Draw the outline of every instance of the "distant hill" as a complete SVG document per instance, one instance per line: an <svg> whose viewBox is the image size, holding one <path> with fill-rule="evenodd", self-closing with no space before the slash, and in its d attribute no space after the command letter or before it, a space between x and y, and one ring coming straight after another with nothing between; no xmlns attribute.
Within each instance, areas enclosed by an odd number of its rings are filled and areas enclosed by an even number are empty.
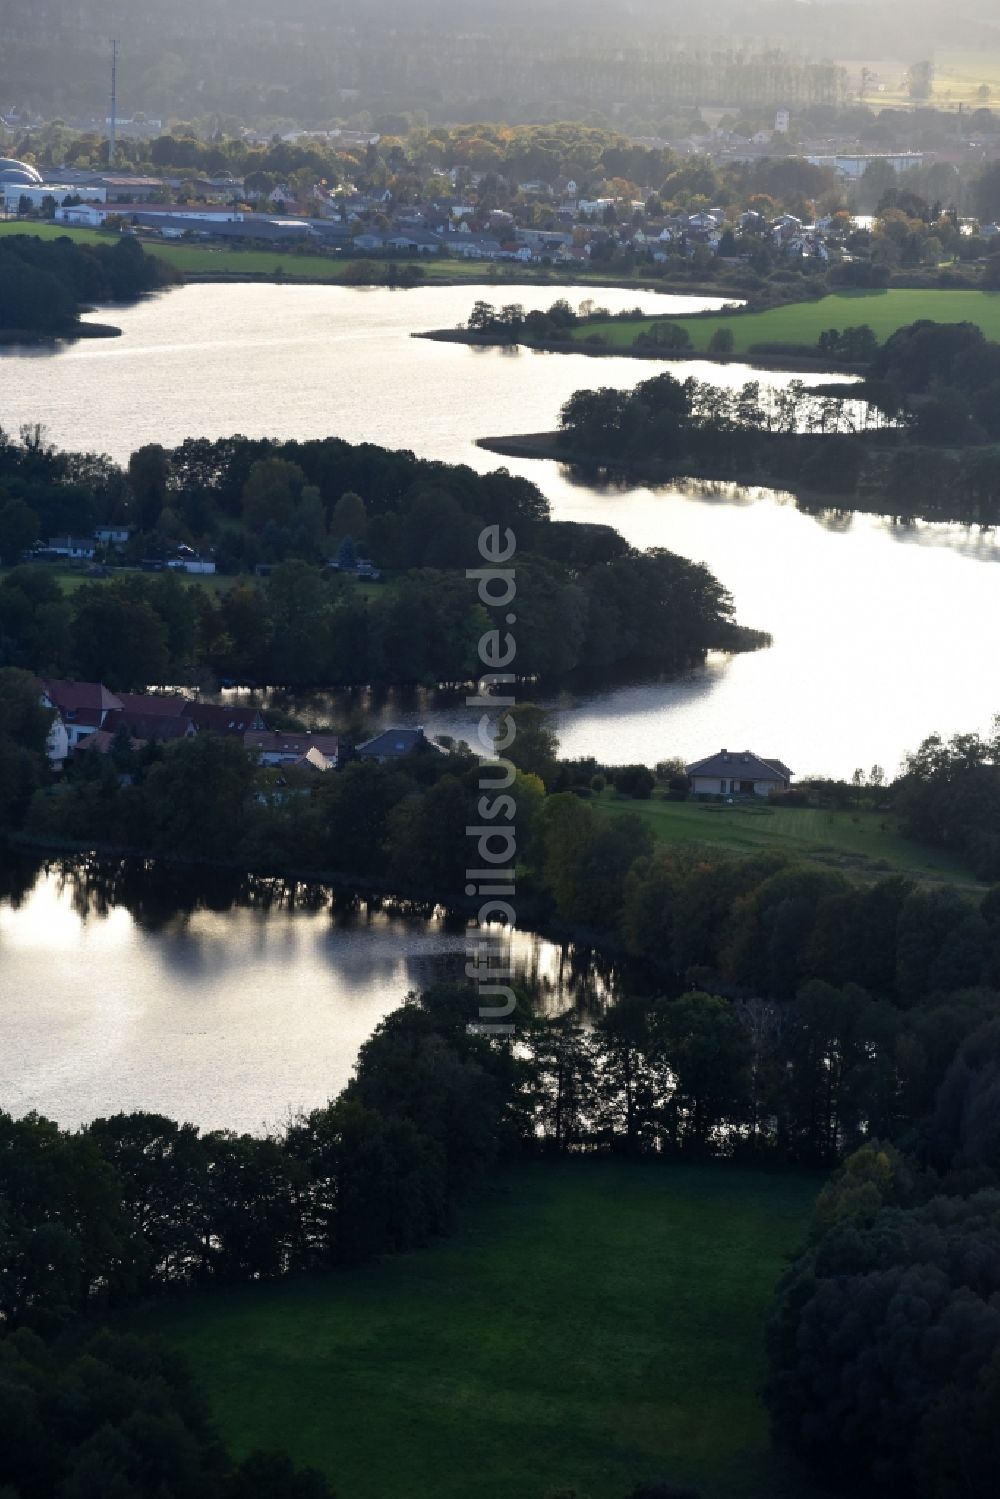
<svg viewBox="0 0 1000 1499"><path fill-rule="evenodd" d="M781 51L792 63L837 61L838 56L913 61L941 47L1000 48L994 0L962 0L957 14L933 0L877 0L873 4L780 0L718 0L698 8L679 0L510 0L501 7L483 0L382 0L285 0L178 0L138 8L126 0L5 0L0 19L0 112L14 107L75 120L102 121L107 109L109 37L121 38L120 106L123 112L184 119L229 115L245 122L279 120L315 125L367 111L424 111L430 119L619 117L622 109L657 111L676 103L727 103L694 64L700 59L743 60ZM825 102L824 85L805 87L792 102Z"/></svg>

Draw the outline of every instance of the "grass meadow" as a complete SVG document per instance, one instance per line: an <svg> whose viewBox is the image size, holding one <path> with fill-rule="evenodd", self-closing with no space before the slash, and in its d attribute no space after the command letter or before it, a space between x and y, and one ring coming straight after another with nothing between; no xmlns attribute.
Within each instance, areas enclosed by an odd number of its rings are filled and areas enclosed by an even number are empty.
<svg viewBox="0 0 1000 1499"><path fill-rule="evenodd" d="M954 879L967 884L971 879L967 868L946 852L903 837L891 815L867 810L828 810L812 808L771 807L762 800L760 805L701 801L672 802L659 793L646 802L622 797L608 789L593 799L592 805L603 816L634 812L648 822L656 837L666 842L702 844L741 853L778 849L795 857L874 876L894 872L922 879Z"/></svg>
<svg viewBox="0 0 1000 1499"><path fill-rule="evenodd" d="M1000 98L1000 48L983 48L976 50L953 50L935 49L932 91L928 104L937 109L957 111L960 104L967 109L994 107ZM866 89L865 104L877 110L884 107L902 108L915 107L909 96L906 73L916 54L910 52L904 59L843 59L856 87L860 88L861 68L866 67L873 76ZM985 99L980 91L984 85L990 91Z"/></svg>
<svg viewBox="0 0 1000 1499"><path fill-rule="evenodd" d="M514 1167L494 1178L453 1238L362 1270L299 1277L271 1284L181 1297L138 1319L140 1330L162 1333L193 1361L225 1436L237 1453L277 1445L328 1474L341 1499L548 1499L555 1490L576 1490L582 1499L622 1499L638 1481L658 1476L693 1485L708 1499L805 1499L812 1489L769 1450L765 1412L759 1400L764 1312L784 1261L797 1247L820 1179L806 1172L745 1168L720 1162L696 1165L580 1159Z"/></svg>
<svg viewBox="0 0 1000 1499"><path fill-rule="evenodd" d="M353 284L360 262L357 257L306 254L277 250L255 250L198 243L168 242L153 238L141 238L144 250L173 266L185 278L226 277ZM592 281L597 285L633 279L637 286L648 283L648 277L609 276L574 265L568 268L514 267L481 261L425 257L416 260L401 254L395 261L401 269L410 264L418 265L424 273L417 285L468 281L473 284L516 282L527 280L551 281L554 287L568 280L575 283ZM0 220L0 235L25 234L47 238L66 236L80 243L111 243L118 237L116 232L66 226L40 221ZM379 258L372 261L377 266L385 263Z"/></svg>
<svg viewBox="0 0 1000 1499"><path fill-rule="evenodd" d="M672 319L686 328L697 351L705 351L714 332L723 326L733 330L735 354L744 354L757 342L778 342L814 346L823 330L868 324L881 342L898 329L919 319L947 322L969 321L978 324L989 339L1000 340L1000 293L961 289L894 289L848 291L828 294L819 300L787 304L771 309L751 313L729 312L707 315L682 316ZM586 325L573 331L573 338L581 343L598 332L608 345L626 350L640 333L647 332L654 324L654 319L636 319Z"/></svg>

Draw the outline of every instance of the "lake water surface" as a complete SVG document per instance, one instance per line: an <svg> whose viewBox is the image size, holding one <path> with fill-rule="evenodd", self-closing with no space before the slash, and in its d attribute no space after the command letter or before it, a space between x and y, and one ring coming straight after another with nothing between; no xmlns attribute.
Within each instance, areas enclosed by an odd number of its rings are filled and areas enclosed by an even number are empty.
<svg viewBox="0 0 1000 1499"><path fill-rule="evenodd" d="M716 656L680 680L565 693L554 701L564 751L619 762L698 757L724 746L779 756L796 771L846 775L877 762L891 772L928 731L984 728L1000 704L993 659L1000 621L996 540L959 528L893 524L865 515L805 515L786 494L683 482L663 488L584 485L552 463L512 460L506 465L542 486L557 517L613 524L637 546L663 546L708 565L733 593L741 621L772 633L773 649L735 658ZM561 293L576 303L588 296L615 310L639 304L661 312L719 305L718 301L586 288L460 286L394 290L252 285L193 285L114 314L125 336L48 351L8 352L0 358L0 425L42 419L61 446L105 449L121 460L140 443L237 432L305 438L333 433L488 470L499 461L473 444L477 436L551 429L567 396L583 385L630 386L660 369L659 363L473 348L409 338L410 331L463 323L476 297L546 308ZM435 698L385 706L383 721L425 722L431 731L471 733L468 714ZM736 385L753 375L745 366L693 362L682 371Z"/></svg>
<svg viewBox="0 0 1000 1499"><path fill-rule="evenodd" d="M360 1046L407 992L464 976L466 931L462 918L404 912L322 891L299 889L295 901L262 885L234 890L217 882L192 891L189 877L161 870L139 871L123 879L83 865L11 881L0 899L0 1108L15 1115L36 1109L67 1128L120 1110L146 1109L204 1126L257 1132L282 1123L293 1109L315 1107L338 1093L350 1076ZM586 953L577 955L529 933L510 937L511 967L545 1007L557 1010L605 991Z"/></svg>

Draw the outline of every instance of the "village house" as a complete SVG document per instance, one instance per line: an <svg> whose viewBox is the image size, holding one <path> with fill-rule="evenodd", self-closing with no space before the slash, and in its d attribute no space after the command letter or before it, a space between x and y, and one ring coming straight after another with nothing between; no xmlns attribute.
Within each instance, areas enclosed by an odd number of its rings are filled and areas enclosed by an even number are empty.
<svg viewBox="0 0 1000 1499"><path fill-rule="evenodd" d="M45 549L50 555L65 557L77 560L89 560L93 558L97 549L97 542L91 538L76 538L68 536L53 537L47 541Z"/></svg>
<svg viewBox="0 0 1000 1499"><path fill-rule="evenodd" d="M413 729L393 728L385 730L373 738L357 746L355 752L357 758L382 764L404 758L411 754L427 751L435 753L443 753L439 746L427 739L422 726Z"/></svg>
<svg viewBox="0 0 1000 1499"><path fill-rule="evenodd" d="M185 738L204 732L243 737L249 733L265 731L266 725L259 709L252 706L234 706L199 703L177 694L112 692L100 683L46 678L38 680L39 702L55 714L49 733L48 756L53 767L61 768L69 754L82 747L107 751L123 729L134 744Z"/></svg>
<svg viewBox="0 0 1000 1499"><path fill-rule="evenodd" d="M263 766L309 765L318 770L325 771L336 768L339 752L338 736L322 733L255 730L246 733L243 737L244 746Z"/></svg>
<svg viewBox="0 0 1000 1499"><path fill-rule="evenodd" d="M778 759L766 759L748 750L734 753L724 748L716 754L686 766L686 772L690 780L692 795L753 796L765 797L775 792L788 790L793 772Z"/></svg>
<svg viewBox="0 0 1000 1499"><path fill-rule="evenodd" d="M237 735L243 738L247 733L264 731L266 726L262 713L255 706L233 705L221 705L197 702L189 702L186 706L186 714L198 730L223 735Z"/></svg>
<svg viewBox="0 0 1000 1499"><path fill-rule="evenodd" d="M52 678L42 678L39 682L40 703L44 706L55 711L64 726L67 738L67 754L76 749L82 740L104 726L109 713L122 710L121 700L101 684L92 682L76 682Z"/></svg>

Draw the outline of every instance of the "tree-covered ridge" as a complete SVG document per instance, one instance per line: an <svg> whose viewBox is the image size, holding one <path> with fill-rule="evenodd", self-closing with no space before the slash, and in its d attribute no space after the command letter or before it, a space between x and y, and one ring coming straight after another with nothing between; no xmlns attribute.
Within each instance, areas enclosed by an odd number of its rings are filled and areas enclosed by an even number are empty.
<svg viewBox="0 0 1000 1499"><path fill-rule="evenodd" d="M465 681L479 675L478 643L488 623L465 571L481 564L477 539L487 524L514 530L518 550L517 673L558 677L581 665L601 667L631 661L674 670L711 648L739 649L762 641L735 624L733 599L706 568L658 548L639 553L610 528L549 520L547 501L534 484L501 471L489 474L334 439L281 443L265 439L190 440L171 452L154 445L137 451L124 471L101 457L57 453L34 432L0 444L0 553L13 558L33 534L87 533L100 523L134 528L125 556L134 562L168 556L180 542L214 553L220 572L246 574L263 563L269 578L246 578L216 596L171 576L126 572L62 596L56 579L38 564L18 568L0 583L0 662L131 687L182 680L199 667L236 680L304 685L382 682ZM342 548L365 552L389 576L366 596L349 577L324 573L327 560Z"/></svg>
<svg viewBox="0 0 1000 1499"><path fill-rule="evenodd" d="M137 241L127 235L110 244L81 245L66 237L46 239L28 235L0 236L0 333L22 332L53 335L73 332L79 326L78 309L93 302L126 301L175 281L173 271L159 259L146 255Z"/></svg>

